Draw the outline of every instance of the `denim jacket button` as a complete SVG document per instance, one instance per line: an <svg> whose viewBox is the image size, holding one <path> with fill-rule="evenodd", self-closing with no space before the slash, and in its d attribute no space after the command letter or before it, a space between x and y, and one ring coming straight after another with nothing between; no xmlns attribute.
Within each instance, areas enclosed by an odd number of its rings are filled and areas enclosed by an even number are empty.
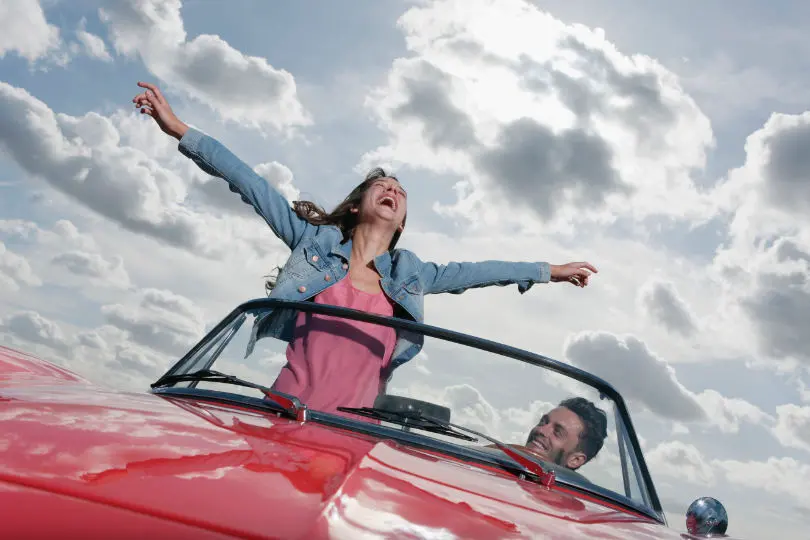
<svg viewBox="0 0 810 540"><path fill-rule="evenodd" d="M331 280L331 277L328 273L327 276L326 274L324 278L326 282Z"/></svg>
<svg viewBox="0 0 810 540"><path fill-rule="evenodd" d="M313 262L317 262L319 259L320 258L316 255L313 255L311 259Z"/></svg>
<svg viewBox="0 0 810 540"><path fill-rule="evenodd" d="M348 269L349 266L348 263L344 263L342 266L344 270Z"/></svg>
<svg viewBox="0 0 810 540"><path fill-rule="evenodd" d="M306 291L306 287L302 286L301 285L298 289L299 292L304 293Z"/></svg>

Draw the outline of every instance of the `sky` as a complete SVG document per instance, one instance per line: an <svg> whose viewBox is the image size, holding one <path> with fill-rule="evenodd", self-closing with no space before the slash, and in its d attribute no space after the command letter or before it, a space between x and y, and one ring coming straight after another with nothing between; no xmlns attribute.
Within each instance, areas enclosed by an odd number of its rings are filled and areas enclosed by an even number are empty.
<svg viewBox="0 0 810 540"><path fill-rule="evenodd" d="M682 529L684 509L699 495L714 495L727 505L731 533L743 538L803 536L810 518L810 336L804 329L810 317L810 103L808 95L810 5L798 2L699 2L467 0L300 2L182 0L5 0L0 7L0 343L34 352L100 383L142 390L239 302L264 295L263 276L289 254L253 210L177 152L177 145L131 107L138 79L158 83L180 118L224 143L290 199L305 198L329 207L337 203L374 164L393 168L409 191L409 223L400 245L436 262L495 259L559 263L586 259L600 270L586 289L548 283L520 295L514 286L426 298L427 322L521 347L585 368L614 384L627 400L672 527Z"/></svg>

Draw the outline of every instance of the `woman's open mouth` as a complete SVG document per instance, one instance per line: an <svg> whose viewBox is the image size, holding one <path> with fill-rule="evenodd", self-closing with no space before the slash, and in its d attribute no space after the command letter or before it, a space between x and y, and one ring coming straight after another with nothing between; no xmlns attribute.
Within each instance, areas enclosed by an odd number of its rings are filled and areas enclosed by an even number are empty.
<svg viewBox="0 0 810 540"><path fill-rule="evenodd" d="M395 211L397 210L397 201L392 197L387 195L378 199L378 204L386 206L390 208Z"/></svg>

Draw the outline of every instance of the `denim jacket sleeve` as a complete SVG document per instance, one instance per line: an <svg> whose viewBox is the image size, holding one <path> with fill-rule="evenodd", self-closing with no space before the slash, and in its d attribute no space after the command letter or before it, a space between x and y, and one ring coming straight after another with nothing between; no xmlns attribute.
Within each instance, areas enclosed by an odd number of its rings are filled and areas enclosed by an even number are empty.
<svg viewBox="0 0 810 540"><path fill-rule="evenodd" d="M545 262L517 262L495 261L467 262L453 262L443 265L430 262L419 262L419 274L425 294L450 293L459 294L468 289L492 286L504 286L512 284L517 284L520 293L525 293L536 283L546 283L550 281L550 265Z"/></svg>
<svg viewBox="0 0 810 540"><path fill-rule="evenodd" d="M180 152L191 159L206 173L223 179L229 184L230 190L241 195L243 201L251 205L257 213L265 220L276 235L292 250L306 234L308 229L314 226L297 216L285 198L261 176L215 139L193 128L189 128L181 139L178 147Z"/></svg>

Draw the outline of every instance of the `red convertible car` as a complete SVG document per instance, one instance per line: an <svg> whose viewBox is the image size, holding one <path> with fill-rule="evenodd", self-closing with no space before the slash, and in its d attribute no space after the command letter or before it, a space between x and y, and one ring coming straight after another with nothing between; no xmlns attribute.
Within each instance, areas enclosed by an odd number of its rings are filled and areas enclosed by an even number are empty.
<svg viewBox="0 0 810 540"><path fill-rule="evenodd" d="M712 498L697 499L685 517L689 534L669 528L623 398L609 383L565 363L493 342L426 325L311 303L258 299L239 306L142 393L115 391L92 383L62 367L10 349L0 348L0 525L3 538L212 538L349 539L384 538L426 539L567 538L638 539L725 536L728 520L722 505ZM343 407L319 411L298 397L273 391L273 382L285 365L290 333L297 321L318 316L344 333L368 325L388 326L421 346L420 354L396 369L372 407Z"/></svg>

